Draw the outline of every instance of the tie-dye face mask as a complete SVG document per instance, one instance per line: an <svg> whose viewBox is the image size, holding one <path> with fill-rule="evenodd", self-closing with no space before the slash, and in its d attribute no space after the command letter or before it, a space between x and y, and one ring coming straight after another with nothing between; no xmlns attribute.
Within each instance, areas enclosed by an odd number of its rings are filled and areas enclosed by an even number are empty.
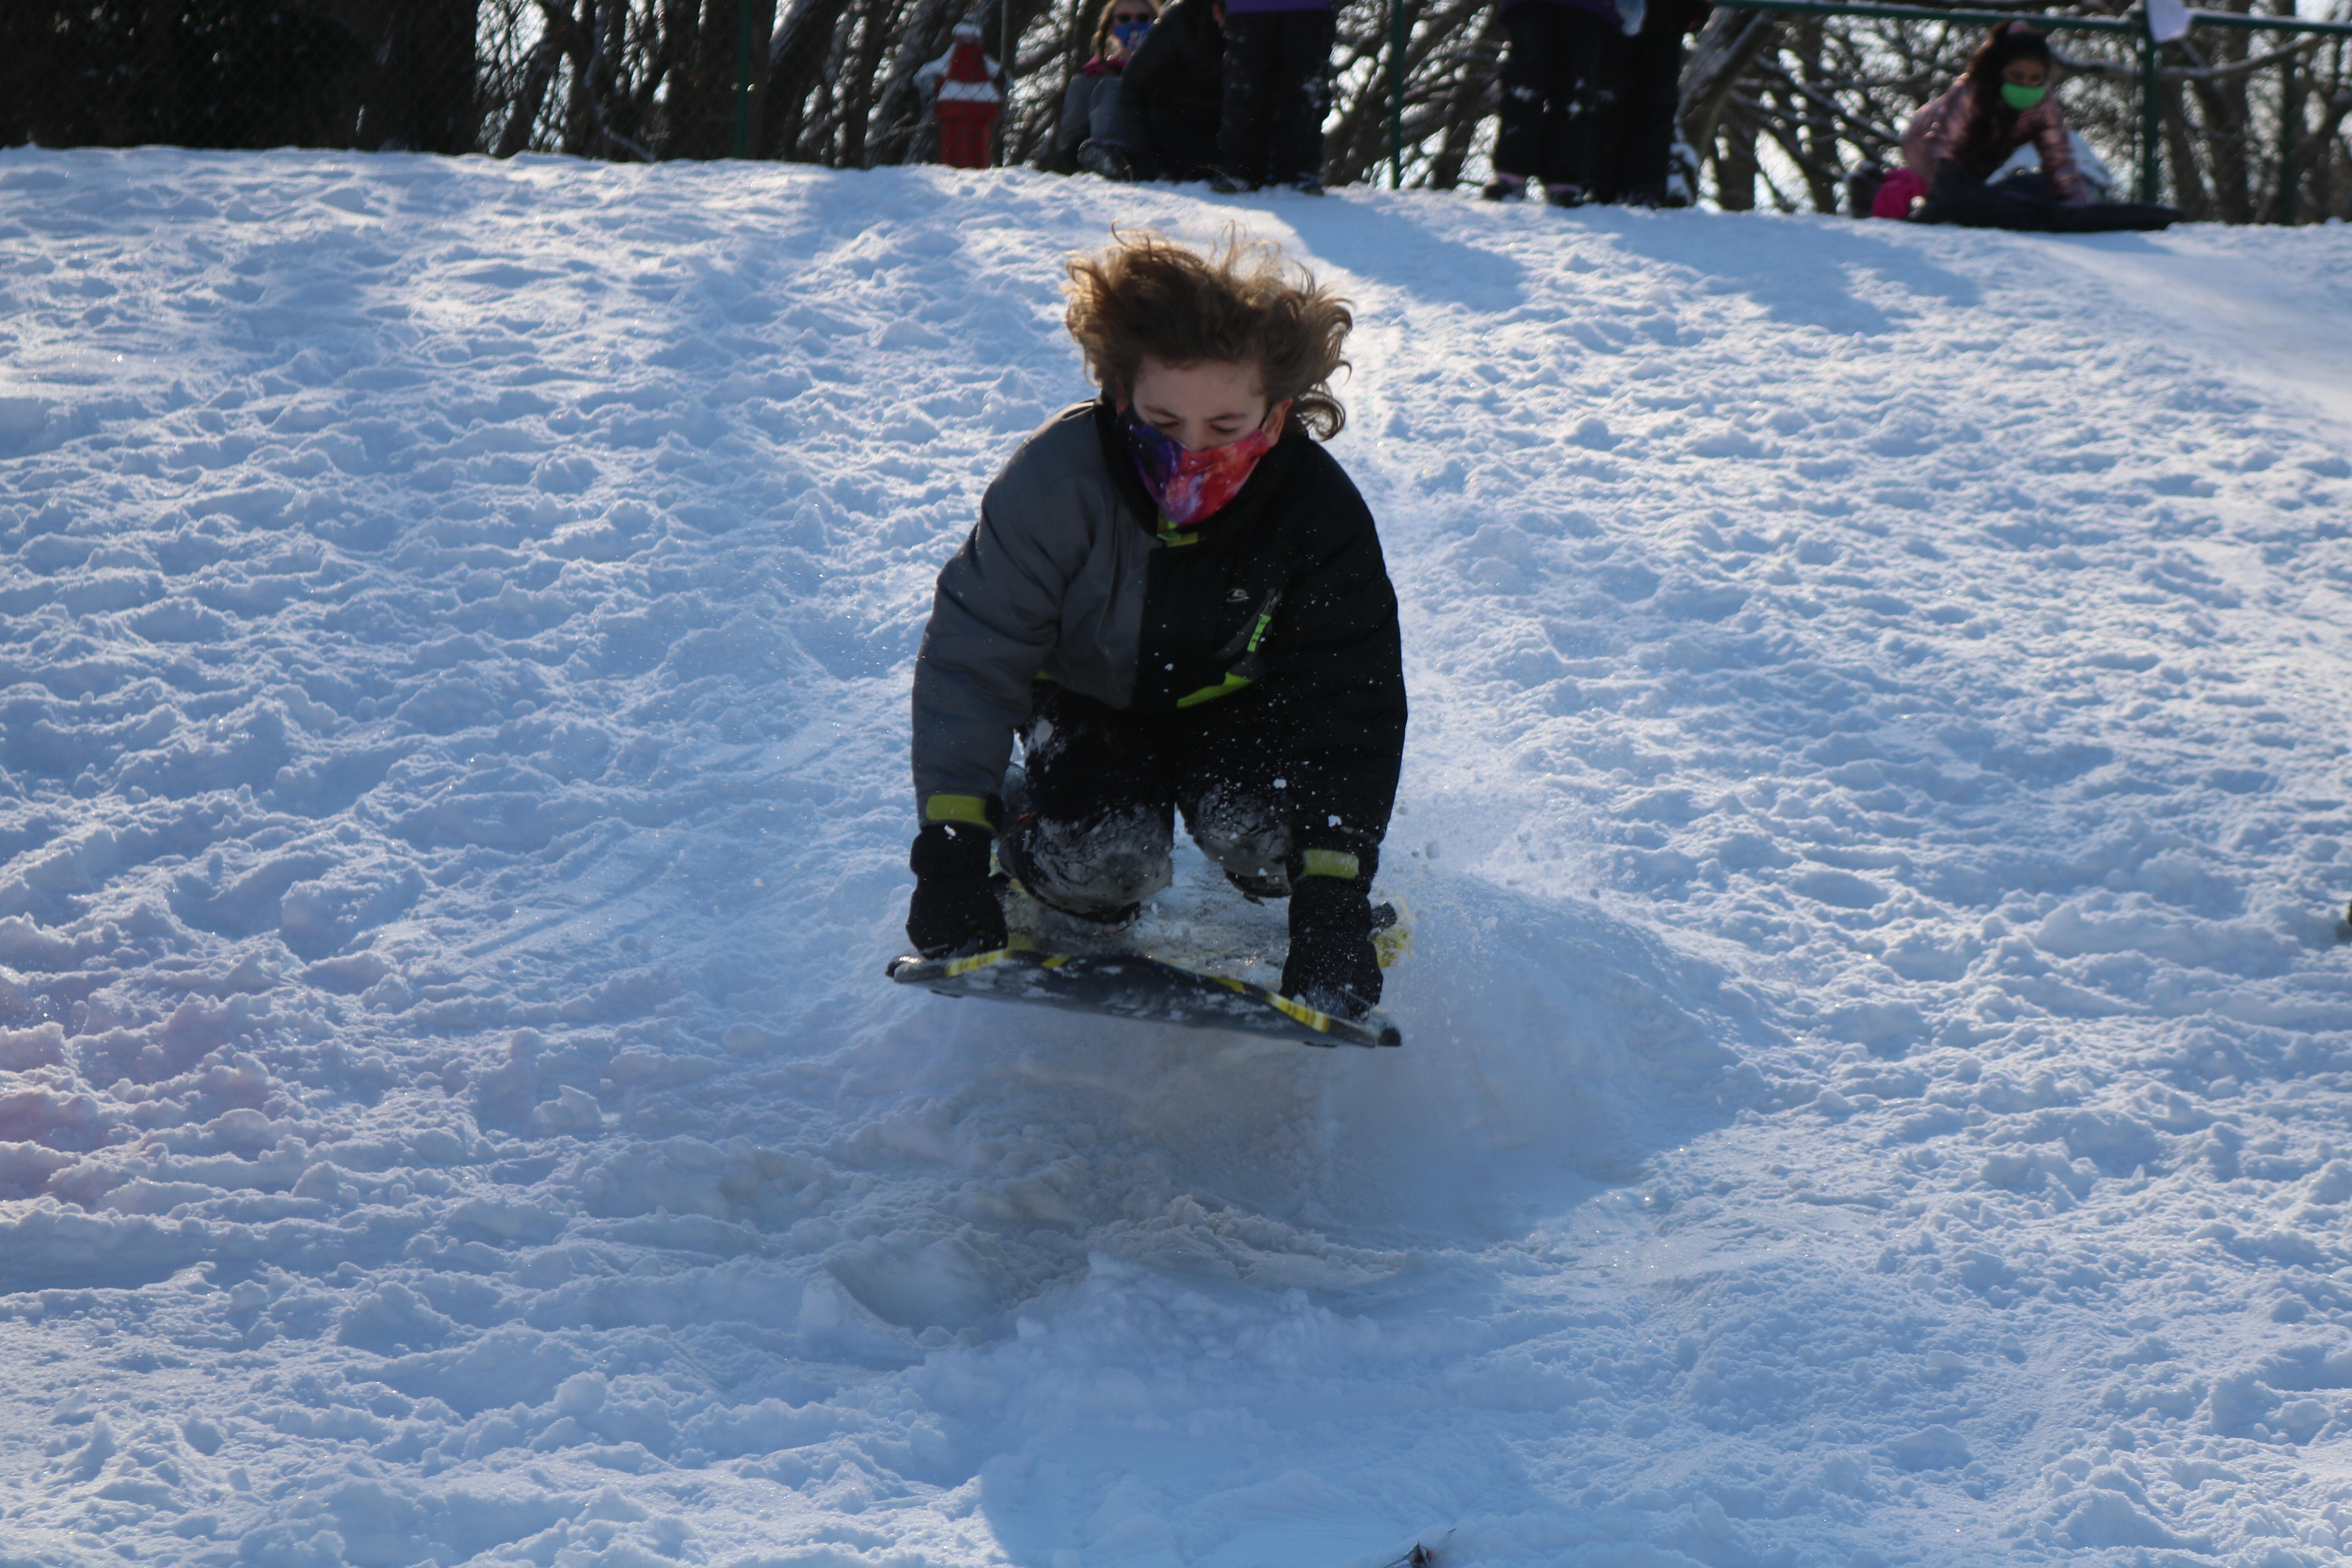
<svg viewBox="0 0 2352 1568"><path fill-rule="evenodd" d="M1188 448L1139 418L1131 407L1122 416L1141 480L1170 522L1182 527L1213 515L1229 502L1247 480L1260 458L1276 444L1276 437L1264 426L1223 446L1200 450Z"/></svg>

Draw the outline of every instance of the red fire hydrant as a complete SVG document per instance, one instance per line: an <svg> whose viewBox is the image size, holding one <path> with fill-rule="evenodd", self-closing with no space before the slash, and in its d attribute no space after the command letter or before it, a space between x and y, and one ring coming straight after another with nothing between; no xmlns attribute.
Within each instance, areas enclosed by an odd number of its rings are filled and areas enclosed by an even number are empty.
<svg viewBox="0 0 2352 1568"><path fill-rule="evenodd" d="M1003 100L1000 64L984 53L982 30L976 22L966 20L956 25L949 51L919 69L918 79L931 96L933 113L940 131L940 162L956 168L982 168L990 165L992 132Z"/></svg>

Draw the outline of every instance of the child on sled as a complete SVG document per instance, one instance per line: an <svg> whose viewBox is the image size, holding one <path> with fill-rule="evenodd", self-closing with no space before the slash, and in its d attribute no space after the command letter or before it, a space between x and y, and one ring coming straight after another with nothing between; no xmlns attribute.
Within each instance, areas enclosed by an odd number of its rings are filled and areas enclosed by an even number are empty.
<svg viewBox="0 0 2352 1568"><path fill-rule="evenodd" d="M1346 417L1330 387L1352 320L1345 303L1269 247L1234 241L1209 254L1154 234L1135 234L1069 266L1067 322L1099 393L1058 413L1023 442L986 492L978 523L940 573L913 681L912 766L919 818L907 932L925 956L986 952L1006 943L1006 923L990 856L1037 901L1067 914L1117 925L1170 883L1174 815L1244 897L1290 900L1283 993L1339 1016L1361 1016L1381 994L1369 893L1394 797L1406 721L1397 607L1371 514L1324 447ZM1024 766L1006 772L1016 736Z"/></svg>

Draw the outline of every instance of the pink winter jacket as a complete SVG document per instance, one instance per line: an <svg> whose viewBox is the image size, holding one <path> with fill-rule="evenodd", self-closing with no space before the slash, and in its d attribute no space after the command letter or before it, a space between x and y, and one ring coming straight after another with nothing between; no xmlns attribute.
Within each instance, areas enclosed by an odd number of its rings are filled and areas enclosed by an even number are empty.
<svg viewBox="0 0 2352 1568"><path fill-rule="evenodd" d="M2043 172L2060 199L2074 204L2085 203L2089 196L2074 159L2068 130L2054 89L2031 109L2015 116L2008 135L1995 142L1992 160L1980 168L1961 162L1962 172L1979 180L1989 178L2005 160L2029 139L2037 144ZM1905 162L1926 187L1932 187L1935 165L1942 158L1959 160L1957 149L1976 107L1974 84L1965 78L1918 112L1904 134L1902 148Z"/></svg>

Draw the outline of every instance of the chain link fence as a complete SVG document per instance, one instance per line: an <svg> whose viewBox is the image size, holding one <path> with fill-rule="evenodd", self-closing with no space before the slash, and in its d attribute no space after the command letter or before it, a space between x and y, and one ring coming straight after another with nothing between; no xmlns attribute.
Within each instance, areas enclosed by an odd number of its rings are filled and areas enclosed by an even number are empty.
<svg viewBox="0 0 2352 1568"><path fill-rule="evenodd" d="M627 162L740 155L861 168L930 155L915 70L944 49L956 21L977 19L1014 83L998 131L1000 162L1044 163L1065 85L1087 54L1101 0L0 0L0 144L285 146L511 154L531 151ZM1721 206L1839 211L1846 173L1889 158L1907 116L1948 83L1982 30L1975 25L1839 16L1775 17L1723 9L1697 39L1684 114L1709 200ZM2166 195L2198 219L2281 223L2352 216L2352 83L2344 40L2200 29L2164 48L2159 81ZM1443 188L1485 177L1501 37L1490 0L1342 0L1327 177L1334 184L1384 176L1394 136L1404 183ZM2064 40L2068 113L2119 174L2131 168L2140 90L2131 53L2103 35ZM2124 15L2124 0L2090 0L2086 13Z"/></svg>

